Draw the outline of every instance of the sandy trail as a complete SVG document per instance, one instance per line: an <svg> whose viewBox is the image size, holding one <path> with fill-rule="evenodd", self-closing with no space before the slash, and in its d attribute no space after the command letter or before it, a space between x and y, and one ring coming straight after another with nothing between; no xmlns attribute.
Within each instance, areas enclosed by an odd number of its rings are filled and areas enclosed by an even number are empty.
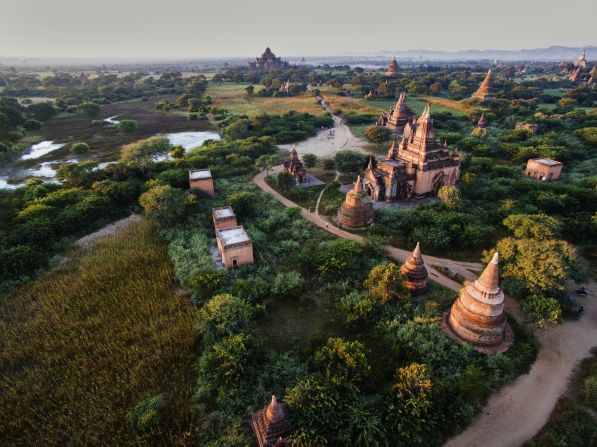
<svg viewBox="0 0 597 447"><path fill-rule="evenodd" d="M597 283L591 282L587 285L591 296L577 299L584 307L584 313L578 321L568 321L558 327L550 328L542 335L537 333L541 346L538 356L529 373L521 377L492 396L478 418L463 432L449 441L444 447L512 447L519 446L537 434L547 421L558 399L565 391L573 370L580 361L590 355L591 349L597 345Z"/></svg>
<svg viewBox="0 0 597 447"><path fill-rule="evenodd" d="M131 215L107 225L99 230L81 238L74 242L74 245L81 248L86 248L103 238L116 234L128 226L138 222L141 220L141 216L137 214L131 214Z"/></svg>
<svg viewBox="0 0 597 447"><path fill-rule="evenodd" d="M332 157L337 151L342 150L350 149L366 153L365 146L368 144L363 140L354 136L349 128L340 117L332 115L334 122L334 129L326 129L319 131L317 135L294 145L299 154L311 153L320 158ZM290 151L294 144L279 145L279 148ZM322 99L322 106L329 112L331 112L327 104Z"/></svg>

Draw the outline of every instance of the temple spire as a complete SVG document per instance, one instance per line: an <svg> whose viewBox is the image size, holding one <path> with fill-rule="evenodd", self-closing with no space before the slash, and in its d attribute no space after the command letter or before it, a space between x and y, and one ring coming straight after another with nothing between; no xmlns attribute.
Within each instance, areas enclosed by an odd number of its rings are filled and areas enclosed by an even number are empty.
<svg viewBox="0 0 597 447"><path fill-rule="evenodd" d="M499 271L498 267L499 259L499 255L497 251L496 251L490 262L487 266L479 278L478 281L481 285L493 291L499 288Z"/></svg>
<svg viewBox="0 0 597 447"><path fill-rule="evenodd" d="M361 191L362 193L362 184L360 174L354 184L353 191L357 194L359 194Z"/></svg>

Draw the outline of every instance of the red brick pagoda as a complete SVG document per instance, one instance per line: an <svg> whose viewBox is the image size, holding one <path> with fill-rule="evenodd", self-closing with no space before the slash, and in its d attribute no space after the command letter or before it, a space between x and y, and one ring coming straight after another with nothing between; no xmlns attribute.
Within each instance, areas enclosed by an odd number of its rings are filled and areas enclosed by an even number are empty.
<svg viewBox="0 0 597 447"><path fill-rule="evenodd" d="M272 396L271 401L267 408L254 413L251 418L251 424L257 443L259 447L281 447L288 446L291 444L284 439L290 432L292 428L288 418L287 407L285 403L278 403L275 396Z"/></svg>
<svg viewBox="0 0 597 447"><path fill-rule="evenodd" d="M411 293L416 294L424 293L428 287L428 273L421 255L419 242L417 244L413 252L407 259L400 269L405 279L404 283L406 287Z"/></svg>
<svg viewBox="0 0 597 447"><path fill-rule="evenodd" d="M496 251L491 261L478 279L462 289L459 298L455 301L450 310L446 311L442 323L442 329L452 338L472 344L478 351L489 354L508 351L513 342L513 335L504 312L504 293L499 289L498 276L498 262L499 256Z"/></svg>
<svg viewBox="0 0 597 447"><path fill-rule="evenodd" d="M374 213L372 205L369 201L364 200L363 196L365 195L362 190L362 185L360 175L356 181L354 187L346 195L345 201L339 210L337 215L337 219L340 226L353 229L366 227L372 224L374 219Z"/></svg>

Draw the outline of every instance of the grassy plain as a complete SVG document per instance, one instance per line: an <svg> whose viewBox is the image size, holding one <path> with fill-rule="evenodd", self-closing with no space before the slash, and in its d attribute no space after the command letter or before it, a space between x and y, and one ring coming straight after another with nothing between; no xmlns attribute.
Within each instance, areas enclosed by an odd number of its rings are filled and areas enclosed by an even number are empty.
<svg viewBox="0 0 597 447"><path fill-rule="evenodd" d="M282 114L292 111L303 113L310 113L316 115L321 115L325 113L324 109L319 105L314 97L308 94L292 97L262 97L254 96L251 98L247 98L245 89L249 84L220 84L218 85L210 84L207 90L206 94L212 97L214 105L224 108L233 113L240 114L245 114L251 116L261 113L278 114ZM255 92L262 90L263 86L255 85Z"/></svg>
<svg viewBox="0 0 597 447"><path fill-rule="evenodd" d="M191 416L190 394L193 382L194 345L196 337L193 307L186 296L180 294L166 246L155 238L153 228L145 221L97 243L85 252L71 254L71 259L10 296L0 297L3 316L0 325L0 444L31 446L95 445L177 445L190 426ZM159 426L142 433L134 433L127 420L127 415L137 404L161 393L167 396L166 417Z"/></svg>

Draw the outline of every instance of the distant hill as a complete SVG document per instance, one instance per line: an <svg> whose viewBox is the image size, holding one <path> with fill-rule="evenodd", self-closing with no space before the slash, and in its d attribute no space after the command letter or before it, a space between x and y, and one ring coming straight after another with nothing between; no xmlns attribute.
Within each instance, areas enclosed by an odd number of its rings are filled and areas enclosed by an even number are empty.
<svg viewBox="0 0 597 447"><path fill-rule="evenodd" d="M583 50L586 50L586 56L588 60L597 60L597 46L577 47L551 46L547 48L526 49L514 50L481 50L475 49L455 51L451 52L447 51L421 50L394 51L384 50L373 53L377 56L385 56L390 57L394 56L401 59L447 60L525 60L548 61L568 61L576 59Z"/></svg>

